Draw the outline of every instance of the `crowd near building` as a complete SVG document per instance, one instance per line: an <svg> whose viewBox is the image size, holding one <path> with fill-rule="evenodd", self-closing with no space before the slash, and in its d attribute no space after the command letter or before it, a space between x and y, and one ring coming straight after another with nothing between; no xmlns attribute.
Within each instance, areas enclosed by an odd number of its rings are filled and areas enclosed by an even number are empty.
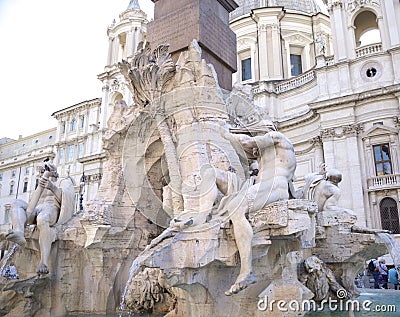
<svg viewBox="0 0 400 317"><path fill-rule="evenodd" d="M396 0L325 0L325 6L319 6L315 0L236 0L239 7L230 14L230 25L237 37L237 72L233 74L233 83L251 84L255 103L263 108L276 125L294 144L297 158L296 186L302 186L306 174L318 171L322 162L330 169L339 169L344 178L340 184L342 195L339 205L352 210L357 214L359 225L390 230L395 234L400 234L399 220L400 178L399 136L400 122L400 2ZM75 212L82 212L87 202L94 199L101 179L105 157L101 138L107 126L107 120L116 101L124 100L129 106L133 101L125 81L116 64L123 59L131 60L139 42L145 40L148 20L137 1L131 0L126 10L107 29L109 44L108 52L103 52L108 61L98 78L103 84L98 97L49 113L59 122L55 128L14 140L5 137L0 140L0 223L2 231L10 229L10 213L12 200L19 198L28 201L38 183L38 167L46 157L53 158L61 177L71 176L75 183Z"/></svg>

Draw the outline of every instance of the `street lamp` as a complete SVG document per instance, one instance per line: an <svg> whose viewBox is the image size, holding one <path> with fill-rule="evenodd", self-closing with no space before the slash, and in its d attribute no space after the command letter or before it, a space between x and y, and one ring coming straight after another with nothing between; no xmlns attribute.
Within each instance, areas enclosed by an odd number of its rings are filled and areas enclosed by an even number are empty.
<svg viewBox="0 0 400 317"><path fill-rule="evenodd" d="M79 192L80 195L79 200L79 212L82 212L83 210L83 196L85 191L85 187L86 177L84 173L84 171L80 179L80 183Z"/></svg>

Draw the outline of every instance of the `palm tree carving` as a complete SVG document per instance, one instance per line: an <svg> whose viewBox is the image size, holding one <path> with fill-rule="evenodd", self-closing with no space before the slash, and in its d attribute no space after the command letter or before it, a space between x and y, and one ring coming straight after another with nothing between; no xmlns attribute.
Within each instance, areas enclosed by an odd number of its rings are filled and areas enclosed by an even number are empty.
<svg viewBox="0 0 400 317"><path fill-rule="evenodd" d="M183 210L183 199L181 193L182 184L178 160L175 146L171 132L167 122L167 118L165 112L165 101L162 96L169 91L168 85L175 74L176 68L171 56L168 52L169 45L161 45L151 52L150 43L146 43L140 42L136 53L131 62L124 60L117 65L127 81L135 103L138 107L147 108L154 114L161 140L164 146L164 150L170 178L170 186L173 192L172 199L174 214L176 214Z"/></svg>

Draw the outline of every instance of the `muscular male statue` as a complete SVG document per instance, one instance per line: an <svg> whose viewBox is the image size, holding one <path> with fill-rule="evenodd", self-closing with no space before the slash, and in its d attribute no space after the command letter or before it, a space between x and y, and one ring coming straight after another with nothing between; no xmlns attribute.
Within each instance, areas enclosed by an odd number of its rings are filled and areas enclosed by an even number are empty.
<svg viewBox="0 0 400 317"><path fill-rule="evenodd" d="M240 190L227 197L227 201L220 204L219 213L229 213L233 226L235 239L240 256L241 267L239 276L231 287L225 294L231 295L240 291L257 280L252 267L252 245L253 232L252 228L245 216L247 212L253 212L262 208L267 204L277 201L289 199L289 185L293 179L296 166L296 160L293 145L282 133L275 131L269 131L263 135L251 137L244 134L234 134L223 132L223 136L231 142L239 155L246 155L247 159L256 159L258 163L258 176L253 176L244 184ZM210 166L210 168L202 173L202 182L214 185L203 192L207 192L202 198L202 210L211 210L219 188L222 193L226 192L229 173ZM206 181L214 177L215 182Z"/></svg>
<svg viewBox="0 0 400 317"><path fill-rule="evenodd" d="M338 186L342 179L342 175L341 172L335 169L325 170L325 165L322 165L320 171L316 173L311 173L306 175L305 178L306 183L304 187L299 192L299 198L307 199L316 201L318 206L318 210L321 211L331 210L334 211L338 210L342 210L343 208L338 207L338 202L341 196L341 192Z"/></svg>
<svg viewBox="0 0 400 317"><path fill-rule="evenodd" d="M71 178L62 179L57 182L58 174L55 167L51 162L47 161L41 171L42 174L39 180L39 184L32 196L29 203L19 199L14 201L11 216L13 230L4 237L8 240L23 246L26 242L24 235L24 229L27 223L28 225L36 224L39 232L39 242L41 257L37 272L40 275L49 274L48 263L52 243L54 242L56 237L54 232L51 227L57 224L62 224L69 220L73 215L74 197L74 186Z"/></svg>

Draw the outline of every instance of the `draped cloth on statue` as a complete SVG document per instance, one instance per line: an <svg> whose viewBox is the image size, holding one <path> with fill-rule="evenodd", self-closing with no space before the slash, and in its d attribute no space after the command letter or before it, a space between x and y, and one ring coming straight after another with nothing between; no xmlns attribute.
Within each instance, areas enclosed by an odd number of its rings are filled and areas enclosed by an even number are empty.
<svg viewBox="0 0 400 317"><path fill-rule="evenodd" d="M57 223L58 224L64 224L73 216L74 206L74 197L75 199L74 185L71 178L65 178L60 180L58 186L61 190L62 191L61 202L59 217Z"/></svg>

